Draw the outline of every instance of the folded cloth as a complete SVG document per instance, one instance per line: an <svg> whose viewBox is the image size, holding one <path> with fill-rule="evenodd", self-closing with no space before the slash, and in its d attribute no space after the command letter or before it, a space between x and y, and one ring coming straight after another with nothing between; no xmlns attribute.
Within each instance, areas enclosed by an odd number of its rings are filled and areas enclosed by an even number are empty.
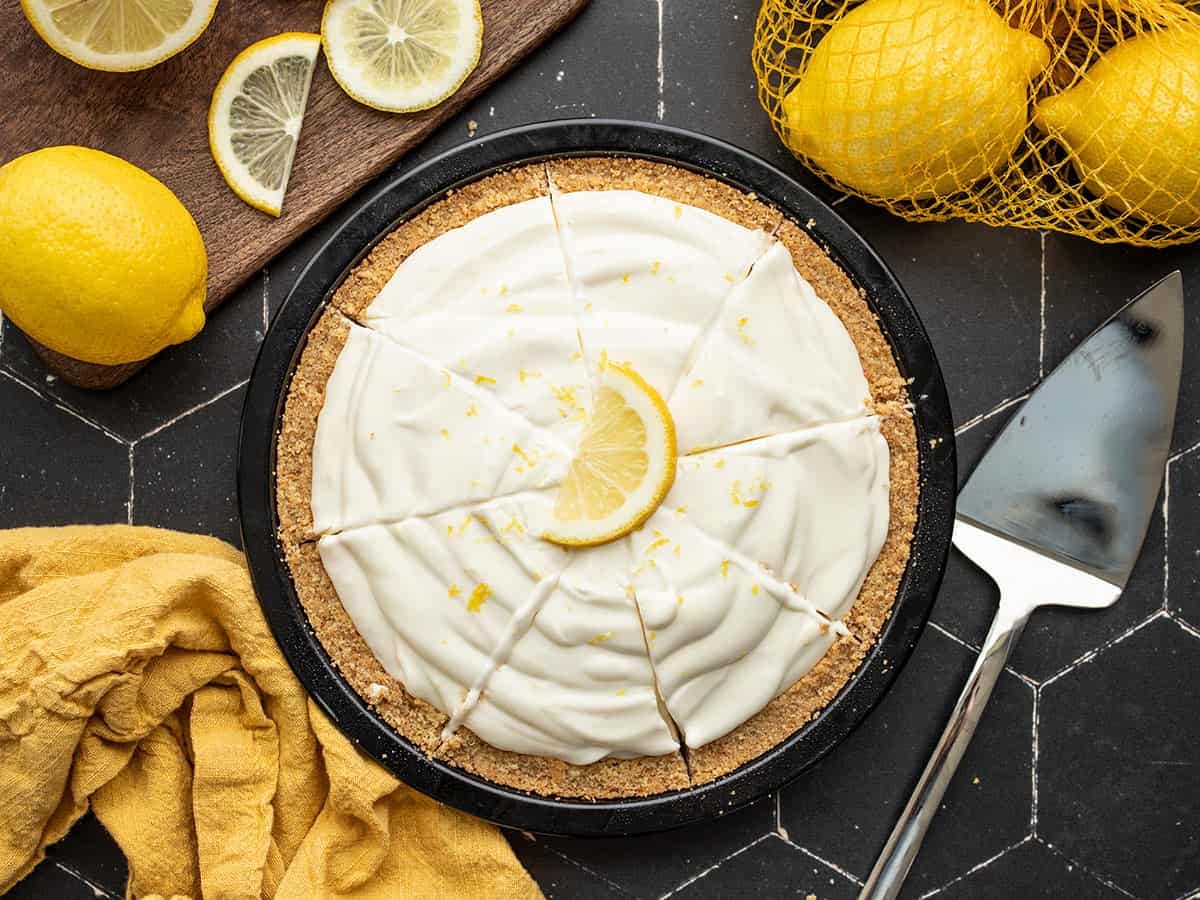
<svg viewBox="0 0 1200 900"><path fill-rule="evenodd" d="M149 528L74 526L0 531L0 894L26 875L90 807L128 857L130 898L305 898L485 898L532 900L542 896L497 829L413 792L355 749L310 700L280 654L255 598L241 553L215 539Z"/></svg>

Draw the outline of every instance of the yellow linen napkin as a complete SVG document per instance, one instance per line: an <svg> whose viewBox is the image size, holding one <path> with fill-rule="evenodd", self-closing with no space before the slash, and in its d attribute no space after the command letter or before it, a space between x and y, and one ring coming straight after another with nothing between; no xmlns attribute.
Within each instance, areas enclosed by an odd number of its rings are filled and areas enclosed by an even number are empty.
<svg viewBox="0 0 1200 900"><path fill-rule="evenodd" d="M216 539L148 528L71 526L0 531L0 894L22 879L90 806L128 857L130 898L277 898L283 900L322 898L475 898L533 900L542 896L497 829L410 790L354 748L310 701L283 658L262 616L240 553Z"/></svg>

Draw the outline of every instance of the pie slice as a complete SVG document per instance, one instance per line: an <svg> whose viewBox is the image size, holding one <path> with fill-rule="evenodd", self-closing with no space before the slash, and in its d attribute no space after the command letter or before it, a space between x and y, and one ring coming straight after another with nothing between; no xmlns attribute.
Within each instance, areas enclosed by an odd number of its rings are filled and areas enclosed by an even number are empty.
<svg viewBox="0 0 1200 900"><path fill-rule="evenodd" d="M620 584L619 574L629 571L631 559L628 543L621 541L600 546L570 551L570 562L546 603L538 611L530 629L515 644L503 664L492 673L477 704L463 718L461 723L490 743L524 754L547 754L576 765L587 765L609 756L624 759L641 756L656 757L674 752L679 744L658 707L651 666L632 593Z"/></svg>
<svg viewBox="0 0 1200 900"><path fill-rule="evenodd" d="M676 426L680 454L829 422L867 415L870 393L854 343L840 320L796 270L788 250L777 242L755 263L748 277L733 288L712 326L694 351L694 360L668 401Z"/></svg>
<svg viewBox="0 0 1200 900"><path fill-rule="evenodd" d="M560 432L566 441L575 437L585 416L588 403L588 377L583 363L561 250L549 196L539 196L504 207L446 232L411 252L360 317L360 321L471 381L537 425Z"/></svg>
<svg viewBox="0 0 1200 900"><path fill-rule="evenodd" d="M791 585L816 609L833 620L846 616L887 536L889 513L889 453L877 418L866 418L778 435L680 459L675 484L663 505L668 508L685 507L691 524L721 544L730 547Z"/></svg>
<svg viewBox="0 0 1200 900"><path fill-rule="evenodd" d="M595 371L603 357L620 364L636 361L635 368L664 398L669 397L686 364L689 352L734 285L742 280L771 241L766 232L742 226L702 209L633 190L565 192L553 198L588 370Z"/></svg>
<svg viewBox="0 0 1200 900"><path fill-rule="evenodd" d="M317 534L436 513L456 506L556 485L565 477L571 450L561 439L502 406L490 393L380 334L353 325L327 384L313 448L312 527Z"/></svg>
<svg viewBox="0 0 1200 900"><path fill-rule="evenodd" d="M377 660L413 695L443 710L455 710L493 665L493 657L503 652L503 640L521 611L552 583L565 563L565 553L536 537L537 497L499 499L470 508L386 525L371 525L320 538L320 558L343 606Z"/></svg>
<svg viewBox="0 0 1200 900"><path fill-rule="evenodd" d="M699 748L732 731L811 669L832 645L839 629L816 613L791 588L741 556L723 550L719 544L692 525L685 514L660 508L642 530L631 535L634 563L632 581L662 699L689 748Z"/></svg>

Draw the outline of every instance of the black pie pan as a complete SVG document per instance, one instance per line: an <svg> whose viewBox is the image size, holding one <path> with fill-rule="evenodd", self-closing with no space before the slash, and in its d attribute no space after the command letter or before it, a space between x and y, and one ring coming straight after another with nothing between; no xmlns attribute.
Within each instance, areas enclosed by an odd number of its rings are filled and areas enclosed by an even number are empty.
<svg viewBox="0 0 1200 900"><path fill-rule="evenodd" d="M265 337L248 387L241 424L237 481L243 542L255 590L278 643L305 688L347 736L404 782L444 803L499 824L535 832L581 836L628 835L666 829L725 814L775 790L816 763L856 727L889 689L924 628L942 577L950 545L956 484L956 460L951 412L943 378L927 334L904 290L870 246L826 204L779 170L737 147L701 135L663 126L585 118L517 127L458 147L396 178L370 198L308 261ZM277 537L274 473L276 442L287 387L310 328L342 279L385 234L449 190L512 165L579 155L617 155L661 160L719 179L766 200L806 227L867 295L903 373L909 380L916 425L921 483L918 520L910 558L891 616L860 670L816 719L768 752L710 784L643 798L591 801L556 799L532 795L495 784L428 757L384 723L341 677L313 633L297 597Z"/></svg>

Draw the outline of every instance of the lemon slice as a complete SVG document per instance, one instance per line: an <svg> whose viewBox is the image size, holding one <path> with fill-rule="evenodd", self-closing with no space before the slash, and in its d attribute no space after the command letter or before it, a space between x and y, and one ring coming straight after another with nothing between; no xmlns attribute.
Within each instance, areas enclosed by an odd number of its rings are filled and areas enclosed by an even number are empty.
<svg viewBox="0 0 1200 900"><path fill-rule="evenodd" d="M432 108L454 93L478 63L482 39L482 20L478 0L328 0L323 14L322 32L327 62L336 81L353 99L381 111L408 112Z"/></svg>
<svg viewBox="0 0 1200 900"><path fill-rule="evenodd" d="M210 151L224 179L241 199L258 209L276 216L280 214L300 134L310 85L320 45L320 35L304 33L285 33L257 42L241 52L226 69L213 92L208 121Z"/></svg>
<svg viewBox="0 0 1200 900"><path fill-rule="evenodd" d="M43 40L57 52L80 65L101 71L132 71L151 67L182 51L202 34L209 23L217 6L217 0L20 0L24 13Z"/></svg>
<svg viewBox="0 0 1200 900"><path fill-rule="evenodd" d="M604 543L625 535L646 520L662 502L674 481L677 455L674 422L659 393L632 369L609 363L604 365L595 391L592 414L584 430L577 453L560 488L550 525L543 536L548 540L568 547Z"/></svg>

